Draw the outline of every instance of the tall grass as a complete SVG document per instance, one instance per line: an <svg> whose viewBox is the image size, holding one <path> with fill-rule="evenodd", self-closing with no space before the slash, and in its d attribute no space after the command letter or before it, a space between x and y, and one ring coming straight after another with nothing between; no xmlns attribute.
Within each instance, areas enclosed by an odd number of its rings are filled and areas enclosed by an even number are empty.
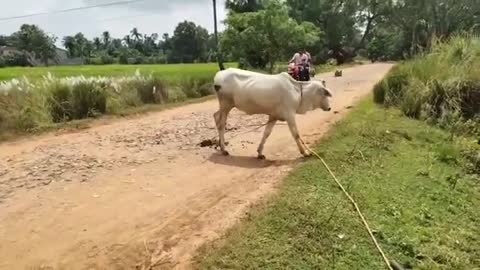
<svg viewBox="0 0 480 270"><path fill-rule="evenodd" d="M377 84L374 90L374 98L375 102L391 106L398 106L404 114L410 117L426 119L447 128L455 129L467 122L473 129L474 133L478 135L478 125L480 125L480 38L471 36L456 36L447 41L443 42L435 40L430 53L406 62L395 67L384 80Z"/></svg>
<svg viewBox="0 0 480 270"><path fill-rule="evenodd" d="M0 133L9 132L28 132L35 131L50 127L56 124L73 120L99 116L105 114L117 114L131 108L138 107L148 104L162 104L183 101L189 98L203 97L211 94L211 75L197 76L186 78L172 82L153 75L142 75L138 70L134 76L120 77L88 77L80 76L59 78L49 74L32 82L27 77L0 82Z"/></svg>

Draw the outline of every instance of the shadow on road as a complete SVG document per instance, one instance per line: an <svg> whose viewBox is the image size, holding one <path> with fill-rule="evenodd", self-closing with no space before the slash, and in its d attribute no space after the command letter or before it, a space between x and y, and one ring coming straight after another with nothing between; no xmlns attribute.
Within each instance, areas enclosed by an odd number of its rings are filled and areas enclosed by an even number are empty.
<svg viewBox="0 0 480 270"><path fill-rule="evenodd" d="M301 159L281 160L260 160L253 156L224 156L219 153L214 153L207 159L211 162L218 164L230 166L235 167L247 168L254 169L272 167L278 167L288 165L292 165L302 160Z"/></svg>

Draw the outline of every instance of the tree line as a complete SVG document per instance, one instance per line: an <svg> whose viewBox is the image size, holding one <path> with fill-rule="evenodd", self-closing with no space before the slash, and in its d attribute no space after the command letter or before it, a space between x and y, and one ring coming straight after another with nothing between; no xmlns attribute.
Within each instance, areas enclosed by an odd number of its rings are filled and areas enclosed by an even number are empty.
<svg viewBox="0 0 480 270"><path fill-rule="evenodd" d="M225 54L232 53L252 66L264 66L273 60L285 59L291 55L294 48L306 47L313 55L316 63L323 63L330 59L335 59L338 64L350 61L357 56L367 57L374 61L379 60L396 60L409 58L419 53L428 51L434 39L444 40L455 34L466 32L479 34L480 28L480 2L476 0L300 0L227 0L227 7L230 11L227 20L227 29L222 40L222 47ZM256 36L255 42L250 41Z"/></svg>
<svg viewBox="0 0 480 270"><path fill-rule="evenodd" d="M367 57L373 61L406 59L424 51L428 51L434 39L447 39L455 34L464 32L475 33L480 32L480 3L476 0L266 0L226 0L227 13L226 30L220 34L220 52L226 60L238 61L243 67L268 68L272 69L275 62L286 59L299 49L305 48L311 53L316 63L324 63L329 59L334 59L336 63L342 64L351 60L358 56ZM64 37L61 42L67 50L69 56L83 59L84 63L99 64L107 64L117 62L122 64L161 63L185 63L214 61L216 57L216 42L213 34L192 22L184 21L177 25L172 36L168 34L145 34L134 28L122 38L113 38L107 30L99 37L89 40L81 33ZM54 56L56 38L48 35L36 25L24 25L10 36L0 36L0 46L14 46L26 54L10 56L11 59L0 59L0 65L5 64L23 65L29 60L25 55L33 56L46 62Z"/></svg>
<svg viewBox="0 0 480 270"><path fill-rule="evenodd" d="M62 44L67 51L70 58L81 58L85 64L111 64L117 62L121 64L187 63L200 62L206 62L215 60L215 37L204 28L189 21L183 21L178 24L171 37L167 32L160 37L157 33L145 34L134 28L122 38L115 38L107 31L103 32L101 36L89 40L83 33L63 37ZM44 63L55 62L56 52L55 42L58 38L46 34L39 26L23 24L18 31L9 36L0 36L0 46L10 46L16 48L19 52L6 54L3 58L4 65L12 65L27 66L31 57L41 59Z"/></svg>

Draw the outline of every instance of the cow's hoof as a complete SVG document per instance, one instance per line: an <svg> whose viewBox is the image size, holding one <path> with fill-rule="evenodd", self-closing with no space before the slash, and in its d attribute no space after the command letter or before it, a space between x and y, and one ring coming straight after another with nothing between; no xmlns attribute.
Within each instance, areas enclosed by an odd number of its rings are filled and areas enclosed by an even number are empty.
<svg viewBox="0 0 480 270"><path fill-rule="evenodd" d="M265 160L266 159L265 155L261 154L260 156L259 154L257 158L260 160Z"/></svg>
<svg viewBox="0 0 480 270"><path fill-rule="evenodd" d="M229 156L229 152L227 151L222 151L222 155L225 156Z"/></svg>

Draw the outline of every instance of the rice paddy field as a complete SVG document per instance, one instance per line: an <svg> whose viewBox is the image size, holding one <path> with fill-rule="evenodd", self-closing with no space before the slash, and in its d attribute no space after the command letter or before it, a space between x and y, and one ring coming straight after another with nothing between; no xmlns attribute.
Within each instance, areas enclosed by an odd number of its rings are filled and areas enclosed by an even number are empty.
<svg viewBox="0 0 480 270"><path fill-rule="evenodd" d="M149 74L167 81L176 81L186 77L194 78L205 77L218 71L218 65L215 63L202 63L200 64L176 64L154 65L103 65L63 66L41 67L22 67L0 68L0 81L5 81L25 76L31 80L41 78L49 73L56 77L74 77L78 76L93 77L97 76L110 77L130 76L134 74L137 70L144 74ZM237 66L235 63L227 63L226 66L231 67Z"/></svg>

